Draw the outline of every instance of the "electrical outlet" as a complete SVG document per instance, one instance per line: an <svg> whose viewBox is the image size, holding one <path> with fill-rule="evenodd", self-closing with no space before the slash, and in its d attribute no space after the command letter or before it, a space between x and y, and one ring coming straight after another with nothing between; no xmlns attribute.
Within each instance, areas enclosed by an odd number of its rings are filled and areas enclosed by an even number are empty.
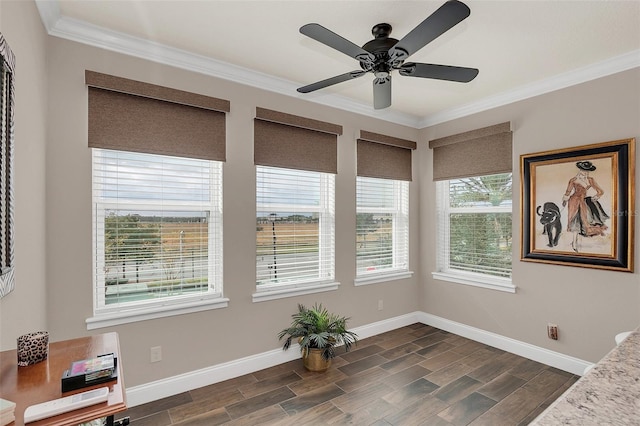
<svg viewBox="0 0 640 426"><path fill-rule="evenodd" d="M547 329L548 333L548 337L553 340L558 340L558 326L555 324L553 324L549 323Z"/></svg>
<svg viewBox="0 0 640 426"><path fill-rule="evenodd" d="M157 346L155 347L151 347L150 350L150 362L153 363L158 362L162 360L162 351L161 346Z"/></svg>
<svg viewBox="0 0 640 426"><path fill-rule="evenodd" d="M381 299L379 300L378 301L378 309L379 311L383 310L383 300Z"/></svg>

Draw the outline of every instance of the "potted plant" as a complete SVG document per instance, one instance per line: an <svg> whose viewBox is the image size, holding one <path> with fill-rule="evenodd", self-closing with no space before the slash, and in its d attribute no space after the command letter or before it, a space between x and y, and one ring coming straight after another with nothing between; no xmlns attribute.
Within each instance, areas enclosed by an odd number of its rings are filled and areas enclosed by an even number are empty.
<svg viewBox="0 0 640 426"><path fill-rule="evenodd" d="M331 360L336 356L334 348L339 345L344 344L345 350L349 351L351 345L357 342L357 335L353 332L347 330L346 325L348 318L339 316L330 312L320 304L316 304L312 307L308 308L298 303L298 312L292 315L292 322L290 327L283 329L278 336L280 340L286 337L282 350L287 350L290 346L293 339L297 339L300 347L304 364L309 371L326 371L331 364Z"/></svg>

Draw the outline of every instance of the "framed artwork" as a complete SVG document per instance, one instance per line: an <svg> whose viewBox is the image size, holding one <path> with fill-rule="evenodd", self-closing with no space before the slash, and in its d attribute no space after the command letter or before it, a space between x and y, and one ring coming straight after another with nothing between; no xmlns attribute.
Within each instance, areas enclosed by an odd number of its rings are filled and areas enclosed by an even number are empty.
<svg viewBox="0 0 640 426"><path fill-rule="evenodd" d="M12 291L15 286L15 279L14 270L15 266L14 253L14 196L13 181L14 135L14 86L15 58L2 34L0 32L0 298Z"/></svg>
<svg viewBox="0 0 640 426"><path fill-rule="evenodd" d="M634 206L635 152L635 138L564 149L520 155L521 187L521 260L525 261L633 272L634 219L637 213Z"/></svg>

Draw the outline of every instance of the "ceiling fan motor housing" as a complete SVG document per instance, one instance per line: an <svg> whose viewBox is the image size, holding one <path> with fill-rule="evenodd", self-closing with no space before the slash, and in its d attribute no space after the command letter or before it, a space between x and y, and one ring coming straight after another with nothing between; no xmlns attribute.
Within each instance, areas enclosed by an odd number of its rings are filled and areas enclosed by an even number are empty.
<svg viewBox="0 0 640 426"><path fill-rule="evenodd" d="M396 61L392 61L388 51L399 42L397 39L388 37L392 30L392 25L385 23L376 24L372 29L372 33L375 38L362 46L363 49L375 56L374 62L367 58L359 59L360 65L363 70L373 72L377 78L384 78L388 76L391 70L399 67L403 62L403 60Z"/></svg>

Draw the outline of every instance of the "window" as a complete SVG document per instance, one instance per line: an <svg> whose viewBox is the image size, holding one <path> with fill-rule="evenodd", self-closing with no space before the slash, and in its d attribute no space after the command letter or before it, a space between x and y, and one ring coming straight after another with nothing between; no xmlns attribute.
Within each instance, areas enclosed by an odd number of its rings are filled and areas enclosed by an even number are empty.
<svg viewBox="0 0 640 426"><path fill-rule="evenodd" d="M256 302L338 289L339 283L335 282L335 175L337 171L337 137L342 134L342 126L272 110L256 107L256 117L254 121L254 161L256 168L256 289L252 300Z"/></svg>
<svg viewBox="0 0 640 426"><path fill-rule="evenodd" d="M413 273L409 269L409 183L412 179L412 152L417 146L416 142L362 130L357 145L356 214L356 272L355 285L371 284L410 277Z"/></svg>
<svg viewBox="0 0 640 426"><path fill-rule="evenodd" d="M357 278L369 278L383 274L402 272L408 271L409 233L408 226L408 194L409 182L397 180L364 177L358 176L356 194L357 199L356 238Z"/></svg>
<svg viewBox="0 0 640 426"><path fill-rule="evenodd" d="M168 305L180 306L198 310L195 306L224 301L222 297L222 162L202 160L93 148L93 216L94 238L94 312L95 316L128 317L151 312L171 310Z"/></svg>
<svg viewBox="0 0 640 426"><path fill-rule="evenodd" d="M492 175L437 181L438 233L438 272L433 275L439 278L508 291L516 291L511 283L512 241L512 173L504 173Z"/></svg>
<svg viewBox="0 0 640 426"><path fill-rule="evenodd" d="M258 293L262 291L289 289L322 284L334 284L335 232L334 196L335 174L327 173L262 166L256 166L257 177L256 206L257 217L256 228L256 281Z"/></svg>

